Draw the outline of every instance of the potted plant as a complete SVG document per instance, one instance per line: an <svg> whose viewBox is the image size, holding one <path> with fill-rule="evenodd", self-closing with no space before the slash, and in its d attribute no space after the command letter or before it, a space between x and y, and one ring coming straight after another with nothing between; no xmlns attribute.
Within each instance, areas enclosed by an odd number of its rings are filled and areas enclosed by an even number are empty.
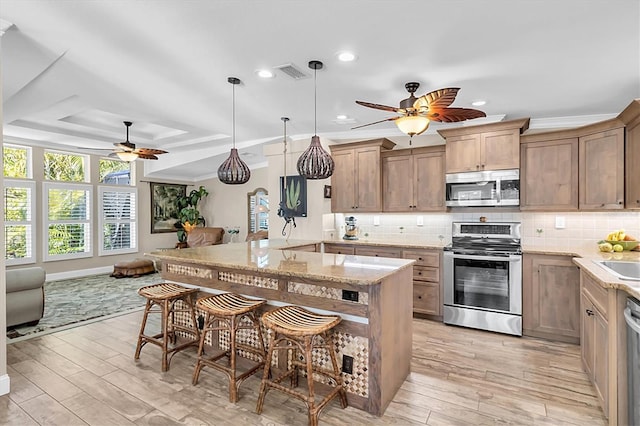
<svg viewBox="0 0 640 426"><path fill-rule="evenodd" d="M190 193L176 199L179 221L174 225L178 228L177 235L179 243L186 243L187 235L194 227L202 225L203 227L205 224L205 220L203 216L201 216L197 206L201 199L208 195L208 191L201 185L198 190L194 189Z"/></svg>

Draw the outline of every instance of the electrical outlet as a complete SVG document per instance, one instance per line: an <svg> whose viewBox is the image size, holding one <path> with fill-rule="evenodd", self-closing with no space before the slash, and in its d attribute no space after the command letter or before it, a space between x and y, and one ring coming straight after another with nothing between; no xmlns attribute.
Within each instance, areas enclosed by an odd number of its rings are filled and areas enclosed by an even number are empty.
<svg viewBox="0 0 640 426"><path fill-rule="evenodd" d="M556 216L555 219L555 228L558 229L564 229L565 227L565 217L563 216Z"/></svg>
<svg viewBox="0 0 640 426"><path fill-rule="evenodd" d="M416 223L417 226L422 226L424 225L423 216L417 216Z"/></svg>
<svg viewBox="0 0 640 426"><path fill-rule="evenodd" d="M356 302L358 302L359 296L357 291L343 290L342 291L342 299L345 300Z"/></svg>
<svg viewBox="0 0 640 426"><path fill-rule="evenodd" d="M354 361L353 357L347 355L343 355L342 364L342 372L346 374L353 374L353 361Z"/></svg>
<svg viewBox="0 0 640 426"><path fill-rule="evenodd" d="M380 216L373 216L373 225L375 226L379 226L380 224Z"/></svg>

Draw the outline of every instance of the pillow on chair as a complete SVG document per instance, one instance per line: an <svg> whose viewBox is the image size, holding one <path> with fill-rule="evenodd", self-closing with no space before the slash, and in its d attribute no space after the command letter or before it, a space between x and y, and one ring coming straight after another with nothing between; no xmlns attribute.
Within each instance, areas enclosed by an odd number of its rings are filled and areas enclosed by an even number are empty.
<svg viewBox="0 0 640 426"><path fill-rule="evenodd" d="M219 227L195 227L192 231L188 233L187 240L187 247L195 247L208 246L213 245L222 244L223 238L225 232L223 228Z"/></svg>

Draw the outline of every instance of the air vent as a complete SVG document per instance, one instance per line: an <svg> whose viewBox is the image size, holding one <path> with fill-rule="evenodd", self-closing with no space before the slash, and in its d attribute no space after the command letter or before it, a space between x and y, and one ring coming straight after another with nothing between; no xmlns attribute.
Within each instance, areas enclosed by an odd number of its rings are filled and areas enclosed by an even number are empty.
<svg viewBox="0 0 640 426"><path fill-rule="evenodd" d="M274 67L276 69L281 71L292 78L296 80L304 79L310 76L304 73L293 64L289 63Z"/></svg>

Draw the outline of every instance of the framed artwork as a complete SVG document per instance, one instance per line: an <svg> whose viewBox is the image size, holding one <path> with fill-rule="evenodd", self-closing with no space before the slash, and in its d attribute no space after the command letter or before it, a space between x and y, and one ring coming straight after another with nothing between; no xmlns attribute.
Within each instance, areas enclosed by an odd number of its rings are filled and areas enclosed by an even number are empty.
<svg viewBox="0 0 640 426"><path fill-rule="evenodd" d="M177 232L178 230L175 225L179 218L178 213L178 209L176 203L177 198L186 196L186 189L187 185L158 183L150 182L151 202L151 233L164 233Z"/></svg>
<svg viewBox="0 0 640 426"><path fill-rule="evenodd" d="M290 217L307 217L307 183L305 178L299 175L286 176L286 192L284 185L284 177L280 176L280 198L281 202L284 202L285 206L290 213L292 213Z"/></svg>
<svg viewBox="0 0 640 426"><path fill-rule="evenodd" d="M324 198L331 198L331 186L329 185L324 185Z"/></svg>

